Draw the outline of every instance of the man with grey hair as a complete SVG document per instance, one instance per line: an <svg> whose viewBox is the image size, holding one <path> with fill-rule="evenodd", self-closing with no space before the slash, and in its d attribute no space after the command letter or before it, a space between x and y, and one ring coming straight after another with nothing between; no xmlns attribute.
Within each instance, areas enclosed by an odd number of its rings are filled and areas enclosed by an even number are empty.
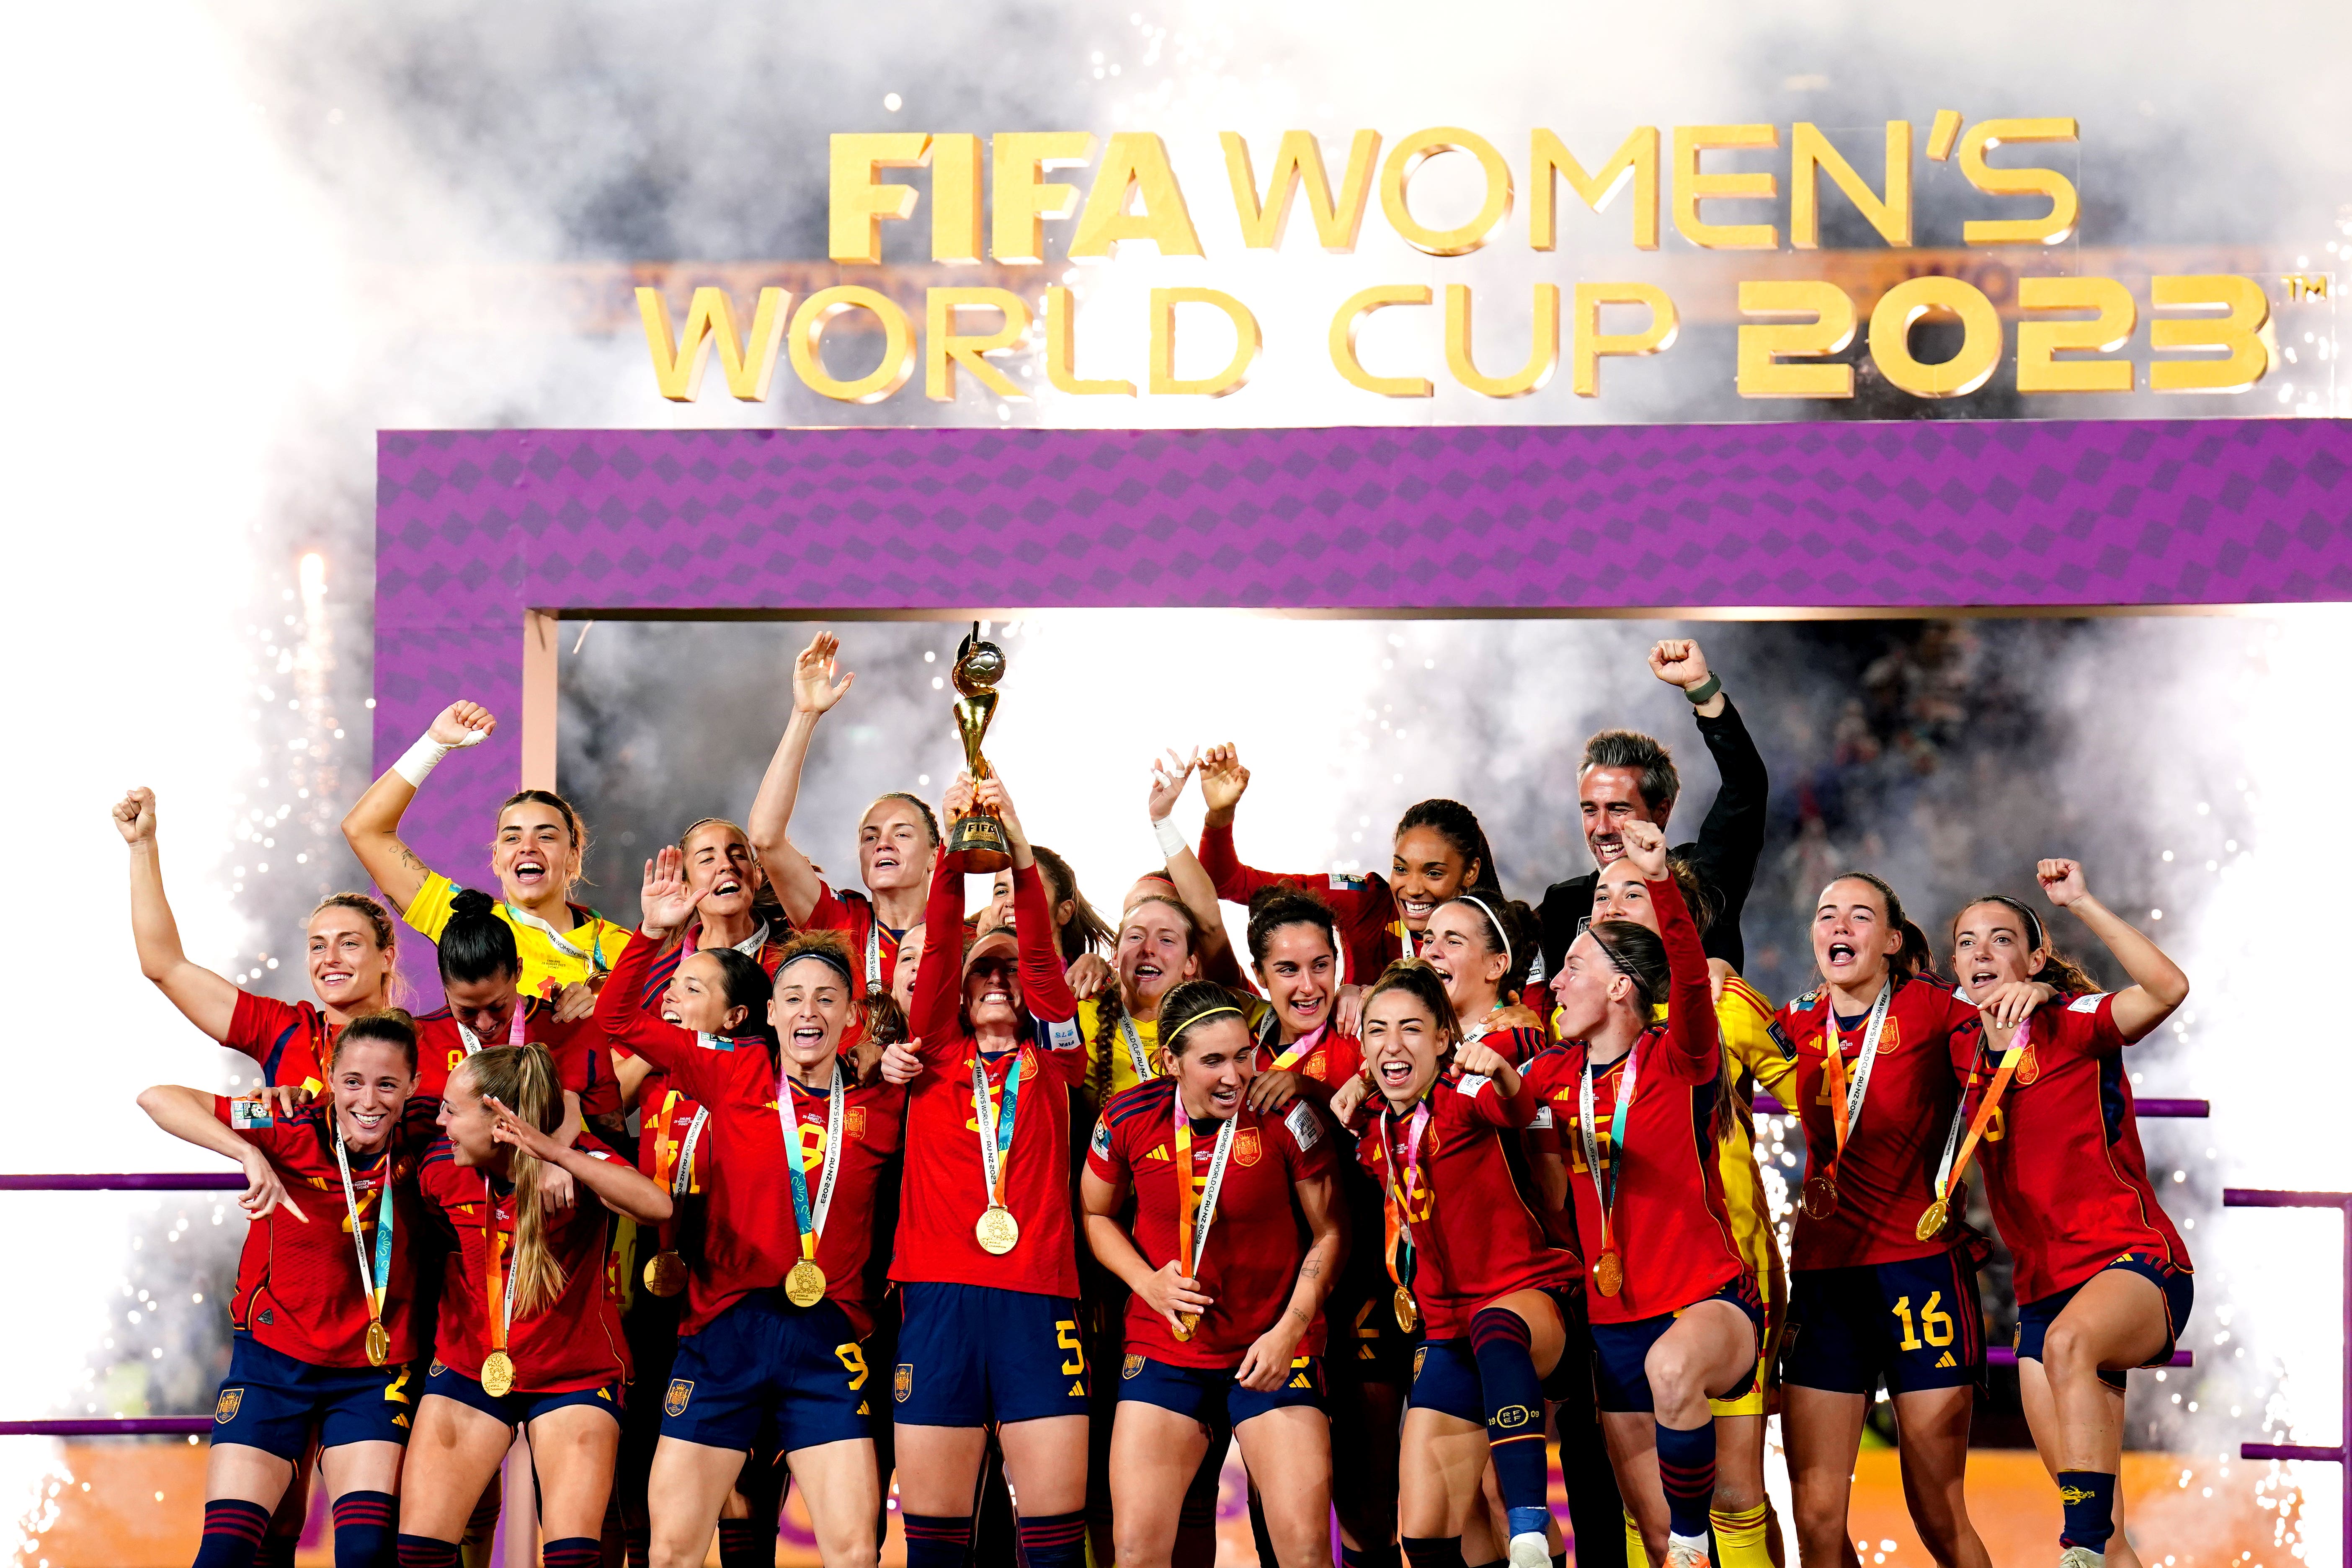
<svg viewBox="0 0 2352 1568"><path fill-rule="evenodd" d="M1691 702L1700 735L1715 760L1721 784L1696 841L1674 847L1673 857L1690 861L1713 910L1703 942L1707 954L1740 969L1744 960L1739 919L1764 843L1769 777L1759 752L1695 640L1668 638L1654 645L1647 658L1655 678L1681 689ZM1546 974L1557 973L1566 951L1592 910L1598 869L1622 857L1623 823L1635 819L1665 827L1679 795L1680 779L1668 747L1651 736L1624 729L1597 732L1587 742L1579 770L1579 799L1583 833L1597 870L1551 884L1539 905L1540 942Z"/></svg>

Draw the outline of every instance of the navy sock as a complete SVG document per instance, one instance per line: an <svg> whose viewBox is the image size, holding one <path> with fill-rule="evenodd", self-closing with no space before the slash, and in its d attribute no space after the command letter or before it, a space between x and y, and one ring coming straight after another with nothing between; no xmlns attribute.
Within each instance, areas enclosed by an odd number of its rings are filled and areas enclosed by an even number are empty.
<svg viewBox="0 0 2352 1568"><path fill-rule="evenodd" d="M1082 1510L1049 1516L1021 1516L1018 1521L1018 1535L1023 1556L1029 1568L1085 1568L1087 1551L1085 1516Z"/></svg>
<svg viewBox="0 0 2352 1568"><path fill-rule="evenodd" d="M194 1568L252 1568L270 1521L271 1510L251 1502L239 1500L217 1500L205 1502L203 1532Z"/></svg>
<svg viewBox="0 0 2352 1568"><path fill-rule="evenodd" d="M596 1537L573 1537L546 1541L541 1547L541 1568L598 1568L601 1556L601 1542ZM772 1560L767 1568L774 1568Z"/></svg>
<svg viewBox="0 0 2352 1568"><path fill-rule="evenodd" d="M970 1545L972 1530L971 1516L928 1516L902 1513L907 1568L962 1568Z"/></svg>
<svg viewBox="0 0 2352 1568"><path fill-rule="evenodd" d="M2113 1506L2117 1477L2112 1473L2063 1469L2056 1475L2063 1512L2061 1548L2079 1546L2104 1553L2113 1531Z"/></svg>
<svg viewBox="0 0 2352 1568"><path fill-rule="evenodd" d="M1396 1544L1385 1542L1365 1546L1352 1546L1342 1542L1340 1549L1340 1568L1402 1568L1402 1558Z"/></svg>
<svg viewBox="0 0 2352 1568"><path fill-rule="evenodd" d="M459 1543L419 1535L403 1533L396 1538L397 1568L457 1568L460 1562Z"/></svg>
<svg viewBox="0 0 2352 1568"><path fill-rule="evenodd" d="M1716 1481L1716 1435L1712 1420L1688 1431L1656 1426L1656 1451L1661 1481L1669 1510L1671 1532L1686 1537L1706 1538L1709 1529L1709 1512Z"/></svg>
<svg viewBox="0 0 2352 1568"><path fill-rule="evenodd" d="M396 1500L390 1494L378 1491L351 1491L335 1500L332 1508L335 1568L394 1568L396 1551Z"/></svg>
<svg viewBox="0 0 2352 1568"><path fill-rule="evenodd" d="M648 1568L649 1561L650 1532L648 1523L624 1521L622 1532L625 1568Z"/></svg>
<svg viewBox="0 0 2352 1568"><path fill-rule="evenodd" d="M1459 1536L1436 1538L1401 1537L1402 1553L1412 1568L1465 1568Z"/></svg>
<svg viewBox="0 0 2352 1568"><path fill-rule="evenodd" d="M299 1540L299 1534L271 1534L263 1540L257 1561L261 1568L293 1568Z"/></svg>
<svg viewBox="0 0 2352 1568"><path fill-rule="evenodd" d="M718 1529L720 1568L774 1568L777 1531L773 1523L759 1519L720 1519Z"/></svg>
<svg viewBox="0 0 2352 1568"><path fill-rule="evenodd" d="M1546 1507L1547 1473L1542 1394L1531 1356L1528 1329L1521 1318L1506 1309L1489 1307L1475 1313L1469 1331L1484 1400L1493 1464L1514 1535L1543 1529L1549 1516Z"/></svg>

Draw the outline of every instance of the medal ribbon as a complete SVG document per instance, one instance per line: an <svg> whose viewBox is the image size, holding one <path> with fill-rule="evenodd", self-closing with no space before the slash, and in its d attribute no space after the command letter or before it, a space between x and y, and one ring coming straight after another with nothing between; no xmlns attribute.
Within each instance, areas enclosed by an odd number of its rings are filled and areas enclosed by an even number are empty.
<svg viewBox="0 0 2352 1568"><path fill-rule="evenodd" d="M1130 1059L1130 1063L1139 1082L1148 1081L1160 1076L1149 1061L1138 1030L1130 1018L1123 1016L1118 1020L1120 1035Z"/></svg>
<svg viewBox="0 0 2352 1568"><path fill-rule="evenodd" d="M1320 1045L1329 1031L1330 1026L1328 1021L1295 1042L1287 1049L1279 1049L1266 1070L1289 1070ZM1266 1038L1261 1042L1261 1048L1273 1048L1273 1039L1277 1035L1279 1026L1269 1011L1265 1031Z"/></svg>
<svg viewBox="0 0 2352 1568"><path fill-rule="evenodd" d="M778 1107L782 1128L787 1169L793 1196L796 1230L802 1258L813 1263L834 1194L842 1158L845 1089L841 1067L836 1059L829 1090L825 1152L814 1208L810 1197L805 1150L795 1104L794 1080L788 1072L779 1080Z"/></svg>
<svg viewBox="0 0 2352 1568"><path fill-rule="evenodd" d="M384 1177L378 1193L379 1217L374 1238L374 1262L373 1274L340 1121L334 1123L333 1145L347 1205L362 1285L373 1323L381 1323L391 1269L395 1221L391 1184L390 1151L386 1150Z"/></svg>
<svg viewBox="0 0 2352 1568"><path fill-rule="evenodd" d="M1882 1034L1895 986L1890 975L1871 1008L1859 1057L1851 1081L1847 1079L1833 997L1830 998L1825 1031L1824 1071L1828 1081L1836 1148L1823 1175L1833 1181L1844 1151L1861 1117Z"/></svg>
<svg viewBox="0 0 2352 1568"><path fill-rule="evenodd" d="M508 1289L508 1266L505 1257L505 1235L498 1225L496 1194L491 1176L485 1171L484 1214L482 1225L488 1262L485 1287L492 1352L505 1352L510 1332L514 1301L512 1291Z"/></svg>
<svg viewBox="0 0 2352 1568"><path fill-rule="evenodd" d="M1006 1075L1001 1109L990 1092L986 1066L976 1049L971 1060L976 1119L979 1130L982 1171L992 1207L1003 1208L1010 1145L1017 1124L1017 1100L1022 1070L1022 1058L1016 1052Z"/></svg>
<svg viewBox="0 0 2352 1568"><path fill-rule="evenodd" d="M868 994L884 989L881 978L878 913L870 916L865 952L865 965Z"/></svg>
<svg viewBox="0 0 2352 1568"><path fill-rule="evenodd" d="M1936 1187L1936 1198L1943 1201L1964 1176L1976 1148L2007 1089L2022 1056L2031 1048L2032 1016L2017 1026L1972 1118L1967 1115L1963 1093L1963 1107L1956 1112L1949 1131ZM1968 1121L1968 1132L1955 1160L1954 1148L1964 1116ZM1980 1060L1984 1046L1980 1040L1979 1053Z"/></svg>
<svg viewBox="0 0 2352 1568"><path fill-rule="evenodd" d="M1240 1114L1225 1120L1216 1135L1205 1184L1197 1193L1193 1183L1191 1121L1184 1111L1180 1093L1174 1099L1174 1142L1179 1190L1178 1218L1178 1260L1187 1277L1198 1279L1200 1265L1215 1216L1218 1198L1234 1140Z"/></svg>
<svg viewBox="0 0 2352 1568"><path fill-rule="evenodd" d="M526 1023L530 999L519 992L516 1005L510 1014L507 1044L520 1046L528 1044ZM469 1057L485 1047L480 1036L462 1022L457 1022L465 1054Z"/></svg>
<svg viewBox="0 0 2352 1568"><path fill-rule="evenodd" d="M1407 1285L1398 1268L1398 1244L1401 1237L1408 1246L1413 1245L1410 1223L1411 1205L1420 1186L1419 1157L1430 1113L1426 1101L1415 1108L1408 1131L1405 1184L1401 1193L1395 1184L1391 1152L1391 1114L1385 1108L1381 1114L1386 1261L1391 1281L1401 1289Z"/></svg>
<svg viewBox="0 0 2352 1568"><path fill-rule="evenodd" d="M1588 1053L1580 1075L1579 1132L1590 1174L1598 1197L1601 1224L1601 1252L1613 1250L1612 1228L1613 1203L1622 1172L1625 1130L1636 1087L1640 1040L1627 1053L1615 1100L1606 1149L1609 1158L1604 1168L1603 1151L1596 1128L1596 1102L1593 1067Z"/></svg>
<svg viewBox="0 0 2352 1568"><path fill-rule="evenodd" d="M560 953L589 963L592 973L603 973L611 967L602 952L601 934L592 938L590 949L583 950L541 917L530 911L501 901L500 908L512 922L529 927L541 933Z"/></svg>

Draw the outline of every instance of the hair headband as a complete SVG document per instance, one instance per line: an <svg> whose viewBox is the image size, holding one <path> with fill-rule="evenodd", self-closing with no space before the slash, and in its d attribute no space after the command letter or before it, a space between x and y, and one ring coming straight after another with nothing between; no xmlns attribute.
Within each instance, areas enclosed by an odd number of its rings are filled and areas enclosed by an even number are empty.
<svg viewBox="0 0 2352 1568"><path fill-rule="evenodd" d="M808 947L792 954L779 968L778 974L793 963L805 960L814 960L824 963L835 969L845 982L855 984L855 978L846 962L830 946L820 944Z"/></svg>
<svg viewBox="0 0 2352 1568"><path fill-rule="evenodd" d="M2024 920L2030 949L2039 949L2047 946L2044 931L2038 918L2022 901L2007 896L1996 895L1985 901L1995 901L2019 914Z"/></svg>
<svg viewBox="0 0 2352 1568"><path fill-rule="evenodd" d="M1177 1027L1169 1037L1161 1042L1163 1047L1172 1048L1173 1039L1202 1021L1222 1016L1244 1016L1242 1008L1230 1005L1219 1005L1192 1016Z"/></svg>
<svg viewBox="0 0 2352 1568"><path fill-rule="evenodd" d="M1510 942L1507 930L1493 910L1474 894L1465 892L1455 895L1455 900L1475 904L1485 913L1501 943L1506 962L1506 974L1510 972L1514 960Z"/></svg>

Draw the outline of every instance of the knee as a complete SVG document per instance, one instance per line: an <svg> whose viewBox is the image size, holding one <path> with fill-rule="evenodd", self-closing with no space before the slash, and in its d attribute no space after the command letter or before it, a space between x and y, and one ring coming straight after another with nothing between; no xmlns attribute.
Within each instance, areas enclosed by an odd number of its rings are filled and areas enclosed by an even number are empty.
<svg viewBox="0 0 2352 1568"><path fill-rule="evenodd" d="M2044 1334L2042 1359L2046 1375L2054 1380L2071 1380L2097 1373L2096 1358L2085 1336L2079 1329L2063 1320L2049 1325Z"/></svg>
<svg viewBox="0 0 2352 1568"><path fill-rule="evenodd" d="M1726 1513L1743 1513L1766 1503L1766 1494L1750 1478L1733 1474L1719 1466L1711 1504L1716 1510Z"/></svg>
<svg viewBox="0 0 2352 1568"><path fill-rule="evenodd" d="M1155 1563L1168 1562L1171 1543L1153 1542L1146 1533L1122 1522L1115 1515L1113 1528L1115 1560L1119 1565Z"/></svg>
<svg viewBox="0 0 2352 1568"><path fill-rule="evenodd" d="M1810 1497L1800 1491L1793 1500L1794 1528L1801 1540L1805 1556L1810 1560L1835 1562L1846 1528L1846 1514L1841 1500Z"/></svg>
<svg viewBox="0 0 2352 1568"><path fill-rule="evenodd" d="M1682 1409L1705 1399L1705 1390L1700 1386L1698 1371L1691 1357L1679 1347L1669 1346L1663 1341L1652 1349L1644 1362L1644 1373L1654 1404L1662 1409Z"/></svg>

